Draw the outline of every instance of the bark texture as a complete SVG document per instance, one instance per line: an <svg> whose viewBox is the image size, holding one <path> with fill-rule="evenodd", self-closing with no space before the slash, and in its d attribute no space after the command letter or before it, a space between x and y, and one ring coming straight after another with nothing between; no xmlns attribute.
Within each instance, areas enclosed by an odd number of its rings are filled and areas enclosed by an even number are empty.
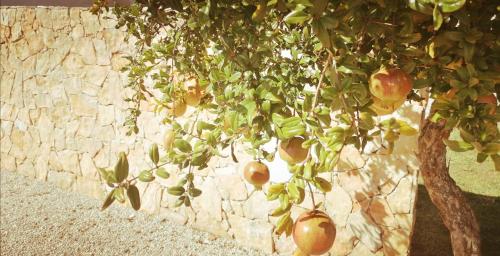
<svg viewBox="0 0 500 256"><path fill-rule="evenodd" d="M480 232L479 225L472 209L466 199L464 194L454 181L450 176L446 158L446 146L442 140L449 137L449 131L445 129L445 122L434 123L426 120L422 123L422 127L418 141L420 168L423 179L431 200L438 210L444 224L450 232L451 243L453 252L455 256L480 256Z"/></svg>

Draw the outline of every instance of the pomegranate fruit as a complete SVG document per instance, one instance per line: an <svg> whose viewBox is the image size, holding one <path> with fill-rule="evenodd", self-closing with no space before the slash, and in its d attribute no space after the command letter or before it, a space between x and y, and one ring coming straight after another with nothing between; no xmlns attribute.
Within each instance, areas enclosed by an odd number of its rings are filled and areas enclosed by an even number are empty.
<svg viewBox="0 0 500 256"><path fill-rule="evenodd" d="M401 70L396 68L391 69L382 69L371 75L369 82L369 89L372 95L381 100L385 102L396 102L406 98L409 93L413 87L413 83L412 80L408 74Z"/></svg>
<svg viewBox="0 0 500 256"><path fill-rule="evenodd" d="M279 149L278 149L280 157L285 161L291 164L295 164L303 162L306 158L308 154L308 149L302 148L302 144L305 140L304 138L300 137L293 137L293 138L283 141L280 142Z"/></svg>
<svg viewBox="0 0 500 256"><path fill-rule="evenodd" d="M193 106L193 107L198 106L202 97L202 95L200 87L198 82L196 78L191 78L184 83L184 85L187 91L185 98L186 105Z"/></svg>
<svg viewBox="0 0 500 256"><path fill-rule="evenodd" d="M186 112L187 108L187 106L184 100L178 100L170 104L169 102L167 105L167 111L170 116L180 117L181 116Z"/></svg>
<svg viewBox="0 0 500 256"><path fill-rule="evenodd" d="M246 181L255 186L261 186L267 182L269 181L270 176L268 168L266 165L260 162L256 161L252 161L248 163L247 163L245 167L244 168L244 177Z"/></svg>
<svg viewBox="0 0 500 256"><path fill-rule="evenodd" d="M399 101L393 102L385 102L375 97L373 97L374 103L369 107L379 116L391 114L392 113L397 109L403 105L406 99L403 99Z"/></svg>
<svg viewBox="0 0 500 256"><path fill-rule="evenodd" d="M199 88L197 89L189 89L186 94L185 99L185 101L187 105L195 107L199 105L200 101L201 101L202 95L199 89Z"/></svg>
<svg viewBox="0 0 500 256"><path fill-rule="evenodd" d="M336 234L336 229L334 224L330 217L324 212L317 210L313 210L302 214L298 217L293 227L292 235L295 243L302 253L309 255L320 255L329 251L334 242Z"/></svg>

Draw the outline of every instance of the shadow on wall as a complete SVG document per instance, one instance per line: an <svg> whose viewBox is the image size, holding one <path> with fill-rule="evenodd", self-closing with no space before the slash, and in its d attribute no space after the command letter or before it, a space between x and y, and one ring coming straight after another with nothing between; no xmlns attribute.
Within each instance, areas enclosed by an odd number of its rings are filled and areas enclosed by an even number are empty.
<svg viewBox="0 0 500 256"><path fill-rule="evenodd" d="M410 256L441 256L452 255L450 239L448 231L442 222L437 210L430 200L427 191L423 185L419 185L418 192L418 198L416 208L416 220L414 232L411 245L411 251ZM500 250L500 197L494 197L486 196L470 193L465 193L479 221L481 230L482 248L482 255L487 256L499 255Z"/></svg>

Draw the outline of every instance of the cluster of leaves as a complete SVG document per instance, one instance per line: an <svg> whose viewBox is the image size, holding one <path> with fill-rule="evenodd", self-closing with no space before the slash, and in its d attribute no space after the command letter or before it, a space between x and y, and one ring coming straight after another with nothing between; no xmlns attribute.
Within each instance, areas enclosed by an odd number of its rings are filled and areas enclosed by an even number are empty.
<svg viewBox="0 0 500 256"><path fill-rule="evenodd" d="M138 189L135 184L137 180L146 183L154 181L158 177L164 179L169 179L170 173L163 167L169 162L164 162L160 164L160 159L159 150L157 144L153 144L150 149L149 155L154 167L150 169L141 171L136 177L129 177L129 166L127 157L124 152L120 152L117 162L113 170L107 170L99 167L99 172L101 177L111 189L106 198L102 206L102 211L110 206L115 200L121 203L125 203L125 192L133 209L140 210L140 194ZM183 205L190 207L192 198L200 196L202 191L194 186L193 180L194 176L191 170L184 177L180 179L176 185L167 188L167 192L172 195L179 197L175 203L175 207Z"/></svg>
<svg viewBox="0 0 500 256"><path fill-rule="evenodd" d="M255 159L273 160L275 153L264 150L262 146L274 140L283 141L299 135L307 140L301 145L311 151L305 163L289 166L293 176L289 182L270 185L268 196L270 200L280 200L280 207L273 212L273 216L282 216L278 224L277 233L291 233L290 207L303 201L306 187L312 185L322 192L329 192L331 184L317 175L323 172L331 172L337 164L340 152L346 145L352 145L363 152L367 144L375 140L382 140L382 147L390 152L400 135L414 135L417 131L402 120L392 119L378 121L370 107L373 102L368 83L371 74L383 67L399 67L414 78L414 89L407 98L411 101L433 102L433 120L446 119L448 128L460 128L463 141L447 141L451 149L462 150L477 149L479 162L491 156L499 169L498 114L492 116L490 109L498 107L476 102L478 97L499 92L499 48L497 7L494 1L436 0L331 0L254 0L236 1L140 0L129 6L114 6L113 11L117 19L117 28L124 28L137 39L138 54L127 68L131 86L136 92L127 125L136 133L139 102L153 97L143 82L149 79L154 81L153 90L162 93L155 101L159 115L163 107L182 98L186 91L181 84L189 77L197 77L204 94L201 103L194 111L193 117L185 121L166 115L163 121L175 134L173 145L166 147L165 163L171 163L188 172L179 185L168 189L169 193L179 196L179 204L190 205L188 197L200 195L193 185L193 168L204 169L213 156L224 156L223 151L229 147L234 160L233 146L235 142L244 142ZM107 1L98 0L92 10L100 14ZM453 88L457 89L456 97L447 100L441 97ZM199 115L214 117L209 120L199 120ZM131 188L126 181L121 187Z"/></svg>

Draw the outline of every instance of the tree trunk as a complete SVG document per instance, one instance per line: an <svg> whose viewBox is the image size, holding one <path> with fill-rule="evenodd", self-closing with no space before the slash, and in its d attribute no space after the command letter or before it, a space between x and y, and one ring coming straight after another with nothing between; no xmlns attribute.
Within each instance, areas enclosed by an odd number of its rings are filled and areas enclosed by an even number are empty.
<svg viewBox="0 0 500 256"><path fill-rule="evenodd" d="M434 123L427 120L423 121L418 142L420 168L423 179L431 200L438 210L444 224L450 232L451 243L453 252L455 256L480 256L480 231L478 223L473 211L466 199L464 194L449 175L449 171L446 159L446 147L443 140L449 137L450 133L444 128L446 123L442 122Z"/></svg>

